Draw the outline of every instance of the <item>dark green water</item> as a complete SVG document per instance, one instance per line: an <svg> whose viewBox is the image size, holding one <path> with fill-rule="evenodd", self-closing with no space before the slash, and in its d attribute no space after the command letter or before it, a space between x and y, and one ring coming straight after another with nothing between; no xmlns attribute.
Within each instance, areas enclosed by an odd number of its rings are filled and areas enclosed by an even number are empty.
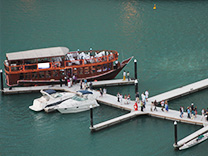
<svg viewBox="0 0 208 156"><path fill-rule="evenodd" d="M157 0L153 1L149 0L104 0L100 1L86 0L62 0L58 1L52 0L0 0L0 68L3 68L3 61L7 52L11 52L25 50L61 46L66 46L72 50L87 50L91 47L94 49L107 49L116 50L120 53L119 60L129 57L133 55L138 61L139 91L149 90L151 96L188 84L200 80L207 78L208 56L208 15L208 1L204 0ZM149 117L139 117L96 133L90 133L89 127L90 123L89 116L89 112L63 115L58 113L46 114L44 112L38 113L31 112L28 108L32 103L33 99L39 97L40 93L32 94L5 96L0 96L0 155L71 155L85 156L88 155L104 156L109 155L116 156L137 155L155 155L159 156L163 155L174 156L206 155L208 143L207 141L197 146L185 151L175 151L172 146L174 142L173 122ZM203 108L208 107L208 91L206 90L169 102L170 108L177 109L181 106L187 107L193 101L197 106L199 111ZM95 109L94 118L94 122L97 123L127 113L121 110L102 105ZM201 127L179 123L178 127L179 139L184 137L199 129ZM118 91L126 94L130 93L133 98L134 94L134 86L126 86L124 87L111 87L107 88L109 93L116 94ZM133 60L125 69L133 75ZM157 9L153 10L153 4L157 4ZM121 73L116 77L121 79Z"/></svg>

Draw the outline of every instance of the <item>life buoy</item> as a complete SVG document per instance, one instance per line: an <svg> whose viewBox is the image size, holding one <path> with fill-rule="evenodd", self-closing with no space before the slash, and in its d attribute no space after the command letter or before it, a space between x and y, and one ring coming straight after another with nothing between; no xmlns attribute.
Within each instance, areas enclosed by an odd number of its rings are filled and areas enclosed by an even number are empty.
<svg viewBox="0 0 208 156"><path fill-rule="evenodd" d="M137 101L134 105L135 112L136 111L138 111L138 108Z"/></svg>
<svg viewBox="0 0 208 156"><path fill-rule="evenodd" d="M102 60L101 56L100 58L99 56L98 61L101 62Z"/></svg>

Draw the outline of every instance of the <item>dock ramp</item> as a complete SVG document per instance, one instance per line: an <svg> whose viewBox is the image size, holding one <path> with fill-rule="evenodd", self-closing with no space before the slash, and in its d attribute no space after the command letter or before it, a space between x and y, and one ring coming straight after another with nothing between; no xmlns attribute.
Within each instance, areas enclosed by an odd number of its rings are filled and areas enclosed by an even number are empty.
<svg viewBox="0 0 208 156"><path fill-rule="evenodd" d="M206 126L202 128L188 136L181 140L177 142L177 145L174 144L173 146L176 148L178 148L182 146L192 140L205 133L208 132L208 126Z"/></svg>

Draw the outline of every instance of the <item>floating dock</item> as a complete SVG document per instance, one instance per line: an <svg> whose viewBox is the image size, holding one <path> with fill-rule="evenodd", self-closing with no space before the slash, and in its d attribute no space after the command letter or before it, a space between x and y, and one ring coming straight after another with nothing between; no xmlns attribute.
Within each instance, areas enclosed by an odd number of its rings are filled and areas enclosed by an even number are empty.
<svg viewBox="0 0 208 156"><path fill-rule="evenodd" d="M4 88L2 92L5 94L14 94L27 93L38 92L43 89L43 90L48 89L60 90L65 91L70 91L75 90L74 87L70 88L69 88L63 84L62 83L62 87L59 85L51 85L39 86L23 87L16 87L8 88ZM107 80L92 82L92 86L94 87L109 86L114 85L112 86L119 85L130 85L134 84L134 80L129 80L131 81L126 80L124 81L121 79L115 79L113 80ZM79 85L78 84L75 86L78 86L77 88L79 88Z"/></svg>
<svg viewBox="0 0 208 156"><path fill-rule="evenodd" d="M187 113L184 112L184 116L182 119L180 116L180 112L178 111L169 109L169 110L167 113L164 109L164 111L161 110L161 107L156 107L157 109L157 111L151 111L151 109L150 101L146 104L146 108L143 111L143 112L139 110L137 111L134 110L134 101L130 101L129 105L128 103L127 105L125 99L122 100L122 104L121 102L117 102L117 98L118 97L107 94L101 97L100 95L97 99L98 102L114 107L129 111L131 111L131 112L125 115L97 124L89 128L93 131L97 131L102 129L116 124L141 115L148 115L154 117L180 122L190 124L203 126L208 124L208 122L204 120L206 119L201 120L202 118L202 116L201 115L197 115L196 118L192 119L187 118ZM154 108L153 106L152 110L154 110Z"/></svg>
<svg viewBox="0 0 208 156"><path fill-rule="evenodd" d="M204 89L208 87L208 79L206 79L191 84L186 86L181 87L161 94L151 97L148 100L146 107L142 113L144 116L144 114L155 117L185 123L204 126L202 125L208 125L208 123L204 118L201 122L202 115L197 115L196 118L192 119L187 118L187 116L185 112L183 118L180 117L180 112L178 111L169 109L169 111L167 112L161 110L161 107L157 107L157 111L151 111L151 101L155 101L159 102L163 100L172 100L179 97L198 91ZM117 97L112 95L107 94L102 97L98 97L97 100L98 102L111 106L129 111L131 111L132 112L127 115L123 115L121 119L119 117L114 120L113 119L102 123L97 124L90 128L93 131L102 130L100 129L108 127L110 126L134 117L137 117L137 114L140 115L142 114L138 113L134 113L134 101L129 101L131 102L127 105L125 99L122 100L122 104L121 102L117 102ZM136 112L140 112L142 111L138 111Z"/></svg>
<svg viewBox="0 0 208 156"><path fill-rule="evenodd" d="M132 112L118 117L104 122L100 123L96 125L93 125L93 127L90 127L91 131L97 131L108 127L116 124L130 119L135 117L139 115L144 115L148 113L136 111L134 112Z"/></svg>
<svg viewBox="0 0 208 156"><path fill-rule="evenodd" d="M157 95L148 99L151 101L157 100L155 101L159 102L163 100L173 100L173 99L187 95L191 93L198 92L196 91L202 90L208 88L208 79L206 79L199 81L185 86L179 87L181 88L174 89L170 91L168 91L164 93Z"/></svg>
<svg viewBox="0 0 208 156"><path fill-rule="evenodd" d="M165 100L172 100L179 97L204 89L208 87L208 78L179 88L174 89L170 91L154 96L149 98L144 111L139 111L141 110L135 111L134 106L135 101L131 101L127 104L126 99L123 99L121 103L117 101L117 97L109 94L104 94L102 97L98 91L93 90L94 94L96 94L98 102L114 107L126 110L131 112L116 118L110 120L99 123L90 127L91 131L97 131L111 126L141 115L148 115L154 117L185 123L197 125L206 126L176 143L175 147L180 147L197 137L204 133L208 132L208 123L205 118L200 115L196 115L196 118L191 119L187 118L187 113L185 113L183 118L180 117L180 112L178 111L169 109L168 112L161 110L161 107L156 107L158 111L151 111L152 109L151 102L156 100L158 102ZM7 88L1 89L4 94L15 94L22 93L37 92L43 89L52 89L73 92L79 90L79 84L73 85L73 87L69 88L63 84L62 86L58 85L54 85L30 87L19 87ZM127 80L123 81L122 79L115 79L117 80L112 80L93 82L93 87L115 86L116 85L126 85L135 84L136 90L138 89L137 83L133 80L129 81Z"/></svg>
<svg viewBox="0 0 208 156"><path fill-rule="evenodd" d="M208 126L206 126L193 133L181 140L177 142L177 145L174 144L173 146L176 148L178 148L182 146L192 140L205 133L208 132Z"/></svg>
<svg viewBox="0 0 208 156"><path fill-rule="evenodd" d="M129 82L126 78L126 80L120 79L113 79L115 80L100 81L93 82L93 87L99 87L112 86L116 86L120 85L118 86L125 85L130 85L134 84L135 80L132 80L132 78Z"/></svg>

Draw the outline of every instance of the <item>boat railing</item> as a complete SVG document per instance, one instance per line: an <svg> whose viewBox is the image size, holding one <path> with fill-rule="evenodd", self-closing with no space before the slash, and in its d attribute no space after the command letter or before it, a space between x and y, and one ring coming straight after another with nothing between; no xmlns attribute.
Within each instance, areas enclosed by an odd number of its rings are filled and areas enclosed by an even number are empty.
<svg viewBox="0 0 208 156"><path fill-rule="evenodd" d="M112 61L116 60L116 55L114 54L108 54L110 55L100 56L102 57L97 57L91 56L91 58L87 59L71 60L69 60L65 61L65 66L81 65L91 64L98 63L102 63L106 62L107 63L109 61L114 60Z"/></svg>
<svg viewBox="0 0 208 156"><path fill-rule="evenodd" d="M26 71L30 72L29 71L39 70L53 68L53 69L56 68L56 69L58 68L62 68L63 64L62 66L63 63L59 62L50 62L46 63L46 66L41 65L41 63L35 64L27 64L21 65L11 64L10 66L5 64L4 62L5 70L8 72L15 72Z"/></svg>

